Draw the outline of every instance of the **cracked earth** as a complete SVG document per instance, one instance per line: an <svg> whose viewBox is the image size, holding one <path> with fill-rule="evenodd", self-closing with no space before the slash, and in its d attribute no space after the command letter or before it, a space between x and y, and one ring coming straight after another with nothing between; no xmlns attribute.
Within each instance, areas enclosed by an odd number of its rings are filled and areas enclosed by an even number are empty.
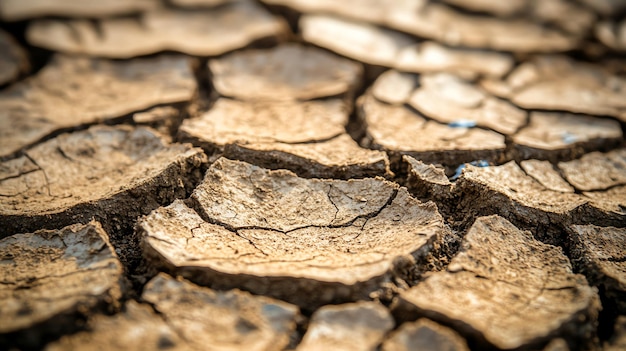
<svg viewBox="0 0 626 351"><path fill-rule="evenodd" d="M7 350L543 350L624 350L626 346L626 4L623 0L408 1L198 0L50 1L0 0L0 349Z"/></svg>

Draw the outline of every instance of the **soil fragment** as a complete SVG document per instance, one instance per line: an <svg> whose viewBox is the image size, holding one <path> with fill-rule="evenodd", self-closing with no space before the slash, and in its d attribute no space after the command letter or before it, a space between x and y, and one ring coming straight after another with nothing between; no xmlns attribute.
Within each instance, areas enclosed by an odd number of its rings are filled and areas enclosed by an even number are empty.
<svg viewBox="0 0 626 351"><path fill-rule="evenodd" d="M143 127L135 128L128 126L95 126L85 131L60 135L25 151L25 155L0 164L0 237L20 232L27 232L42 228L58 228L77 222L86 222L93 217L100 219L107 230L128 225L134 218L176 198L183 197L202 176L201 167L207 160L203 152L188 145L166 143L153 130Z"/></svg>
<svg viewBox="0 0 626 351"><path fill-rule="evenodd" d="M625 259L626 247L626 228L602 227L591 225L573 225L568 228L570 243L570 252L576 265L588 278L593 285L602 286L608 298L614 300L621 314L626 312L626 263Z"/></svg>
<svg viewBox="0 0 626 351"><path fill-rule="evenodd" d="M275 101L306 100L342 95L353 96L360 83L362 72L361 65L314 47L306 47L299 44L284 44L271 49L251 50L237 52L209 62L209 68L213 76L213 84L220 95L246 101L255 100Z"/></svg>
<svg viewBox="0 0 626 351"><path fill-rule="evenodd" d="M382 347L382 351L409 351L413 350L436 351L440 350L455 351L469 351L466 341L455 331L425 318L422 318L415 322L408 322L403 324L395 331L391 335L384 343Z"/></svg>
<svg viewBox="0 0 626 351"><path fill-rule="evenodd" d="M142 295L143 299L151 304L163 316L167 323L185 342L193 350L204 350L217 347L221 350L271 350L282 349L287 346L292 333L294 333L299 312L295 306L262 296L254 296L248 293L236 290L224 291L217 291L197 286L187 281L174 279L161 272L147 284Z"/></svg>
<svg viewBox="0 0 626 351"><path fill-rule="evenodd" d="M95 123L109 121L158 105L185 102L191 100L197 88L191 67L191 59L175 55L164 55L127 61L113 61L56 55L49 64L34 76L10 87L0 93L0 139L0 157L10 155L57 131Z"/></svg>
<svg viewBox="0 0 626 351"><path fill-rule="evenodd" d="M286 27L284 23L272 15L253 1L243 0L210 9L183 9L161 7L152 11L143 12L137 17L116 17L100 19L95 23L82 19L69 20L43 19L31 22L27 29L26 35L30 44L51 50L67 53L122 59L168 51L174 51L197 56L217 56L233 50L245 47L257 40L266 39L276 40L285 35Z"/></svg>
<svg viewBox="0 0 626 351"><path fill-rule="evenodd" d="M547 159L553 162L575 158L586 152L611 148L620 144L623 136L619 122L614 120L595 118L591 116L576 115L568 113L530 112L530 123L517 132L512 138L519 158L524 159Z"/></svg>
<svg viewBox="0 0 626 351"><path fill-rule="evenodd" d="M369 179L342 181L297 178L293 173L283 170L271 171L247 164L221 158L212 165L203 182L194 192L189 202L194 209L179 201L157 210L139 222L138 229L143 240L146 256L154 263L202 284L221 289L237 287L259 294L269 295L309 308L330 302L345 302L369 298L369 294L381 288L381 284L394 278L413 279L426 269L414 263L429 254L435 242L449 233L434 203L421 203L409 196L406 190L380 179Z"/></svg>
<svg viewBox="0 0 626 351"><path fill-rule="evenodd" d="M333 350L357 351L366 350L372 351L377 350L385 335L395 324L389 311L380 304L372 302L358 302L356 303L322 307L315 312L311 318L308 329L297 349L298 351Z"/></svg>
<svg viewBox="0 0 626 351"><path fill-rule="evenodd" d="M557 336L561 336L582 342L589 339L594 331L600 305L596 289L588 286L585 277L573 273L569 261L559 248L536 241L529 232L521 231L500 216L491 216L478 218L465 237L461 250L451 262L446 271L433 273L415 287L401 293L394 312L405 317L423 316L452 325L463 334L501 349L530 348Z"/></svg>
<svg viewBox="0 0 626 351"><path fill-rule="evenodd" d="M0 255L3 268L0 272L0 313L3 317L0 321L0 345L13 345L17 347L36 347L44 338L77 329L80 323L78 316L100 309L115 309L122 292L122 267L106 234L98 222L91 222L84 225L75 224L58 230L41 230L33 233L19 234L0 240Z"/></svg>
<svg viewBox="0 0 626 351"><path fill-rule="evenodd" d="M304 177L349 179L371 176L390 176L389 163L385 153L378 151L361 148L345 131L349 116L347 103L338 99L331 99L302 102L241 102L220 97L209 112L197 118L185 120L179 130L179 139L204 148L209 153L219 153L229 158L241 160L267 168L276 169L281 168L291 170Z"/></svg>
<svg viewBox="0 0 626 351"><path fill-rule="evenodd" d="M455 166L462 163L480 159L496 161L502 159L506 147L504 136L494 132L476 128L455 128L434 121L430 121L406 107L389 105L376 100L371 94L366 94L358 100L357 105L359 116L367 128L364 144L370 148L383 150L388 152L392 164L399 163L402 155L409 155L426 163L437 163L449 166Z"/></svg>

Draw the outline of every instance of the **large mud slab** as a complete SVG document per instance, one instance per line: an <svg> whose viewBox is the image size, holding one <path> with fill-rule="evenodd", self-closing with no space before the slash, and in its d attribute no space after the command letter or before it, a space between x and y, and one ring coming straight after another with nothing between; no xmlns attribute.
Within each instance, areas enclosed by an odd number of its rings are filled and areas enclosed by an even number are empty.
<svg viewBox="0 0 626 351"><path fill-rule="evenodd" d="M461 249L444 272L433 273L416 286L400 294L394 309L395 313L403 319L425 316L452 326L484 347L492 345L500 349L532 348L537 347L557 336L562 336L571 341L586 342L594 336L600 305L600 301L596 289L589 286L584 276L573 273L569 261L560 248L540 243L533 238L530 232L521 231L500 216L479 217L464 238Z"/></svg>
<svg viewBox="0 0 626 351"><path fill-rule="evenodd" d="M36 347L43 341L58 334L78 329L82 318L94 311L118 309L123 287L122 267L106 234L98 222L91 222L85 225L73 225L57 230L43 230L32 233L19 234L0 240L0 256L2 260L3 268L0 272L0 313L2 317L0 324L0 347L14 346L31 348Z"/></svg>
<svg viewBox="0 0 626 351"><path fill-rule="evenodd" d="M601 286L606 296L614 302L621 314L626 313L626 263L624 259L626 251L626 228L600 227L592 225L573 225L568 228L569 238L568 246L573 261L579 270L586 275L591 283L596 286Z"/></svg>
<svg viewBox="0 0 626 351"><path fill-rule="evenodd" d="M275 101L306 100L343 95L351 96L359 86L363 68L360 64L314 47L308 47L294 43L286 43L270 49L252 50L237 52L209 62L209 68L212 74L215 89L220 95L246 101Z"/></svg>
<svg viewBox="0 0 626 351"><path fill-rule="evenodd" d="M233 50L245 47L257 40L276 40L285 35L286 27L282 21L272 15L253 1L242 0L211 9L184 9L159 6L154 10L143 12L133 17L112 17L100 19L95 22L83 19L64 20L60 19L41 19L30 23L26 35L30 44L51 50L72 54L81 54L93 56L124 59L167 51L173 51L200 56L217 56Z"/></svg>
<svg viewBox="0 0 626 351"><path fill-rule="evenodd" d="M144 254L155 264L202 284L221 289L235 287L279 298L309 308L326 303L364 299L395 278L411 280L428 268L414 264L419 260L426 260L434 245L449 233L434 203L422 203L410 197L405 190L381 179L370 179L343 181L299 178L287 171L270 171L241 162L220 159L211 166L203 182L193 193L189 203L193 209L179 201L155 211L139 222L138 230L143 239Z"/></svg>
<svg viewBox="0 0 626 351"><path fill-rule="evenodd" d="M189 102L193 97L197 89L192 69L193 60L179 55L162 55L154 57L127 61L117 61L57 55L52 58L51 62L35 75L0 92L0 122L3 127L0 131L0 158L5 158L60 131L97 123L110 122L133 113L160 105Z"/></svg>
<svg viewBox="0 0 626 351"><path fill-rule="evenodd" d="M366 0L354 0L338 2L329 0L311 2L304 0L264 0L265 3L289 7L303 13L329 13L352 19L369 22L385 26L423 38L432 39L445 44L464 47L485 48L502 51L525 52L560 52L570 50L578 45L586 25L588 29L592 24L591 20L584 20L571 28L581 31L576 33L567 33L549 26L529 16L521 16L513 18L503 18L463 12L440 2L417 0L399 2L381 2ZM553 18L559 24L569 25L568 21L562 21L558 16ZM578 14L588 17L585 11L578 11ZM547 14L553 14L557 11L546 11ZM575 9L569 12L576 13Z"/></svg>
<svg viewBox="0 0 626 351"><path fill-rule="evenodd" d="M390 176L388 157L384 152L371 150L360 147L346 132L349 116L349 105L341 99L330 99L299 102L250 102L219 98L212 109L199 117L185 120L179 130L178 140L190 142L202 148L209 154L221 154L228 158L242 160L262 167L274 169L289 169L304 177L349 179L371 176Z"/></svg>
<svg viewBox="0 0 626 351"><path fill-rule="evenodd" d="M46 350L115 350L139 348L177 350L256 350L260 351L282 349L288 345L296 326L296 320L300 318L298 310L295 306L265 297L253 296L248 293L235 290L229 291L215 291L197 286L184 280L177 280L162 273L153 278L146 286L141 298L147 303L142 305L132 300L126 304L124 311L113 316L97 315L88 322L88 330L65 337L49 346Z"/></svg>
<svg viewBox="0 0 626 351"><path fill-rule="evenodd" d="M206 157L202 151L187 144L169 144L150 128L123 126L112 127L96 126L87 130L61 135L27 150L23 156L2 163L0 167L0 238L16 233L32 231L42 228L58 228L77 222L87 222L92 218L100 219L107 230L128 227L137 216L147 213L160 205L185 196L202 177L202 167L206 162Z"/></svg>

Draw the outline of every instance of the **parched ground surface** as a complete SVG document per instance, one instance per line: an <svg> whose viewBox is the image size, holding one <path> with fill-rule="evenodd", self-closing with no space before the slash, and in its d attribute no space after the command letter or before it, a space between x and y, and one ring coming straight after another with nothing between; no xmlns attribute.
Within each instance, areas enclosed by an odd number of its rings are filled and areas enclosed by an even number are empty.
<svg viewBox="0 0 626 351"><path fill-rule="evenodd" d="M626 3L622 0L432 0L377 1L367 0L107 0L62 1L0 0L0 350L384 350L623 350L626 346Z"/></svg>

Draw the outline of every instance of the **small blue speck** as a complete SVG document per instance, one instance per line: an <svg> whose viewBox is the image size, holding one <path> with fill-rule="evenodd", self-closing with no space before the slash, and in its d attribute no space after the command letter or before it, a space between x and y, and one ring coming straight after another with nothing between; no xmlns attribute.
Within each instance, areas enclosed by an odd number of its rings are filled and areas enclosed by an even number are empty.
<svg viewBox="0 0 626 351"><path fill-rule="evenodd" d="M467 167L465 166L467 165L463 164L459 166L458 166L456 170L454 175L449 179L454 180L455 180L459 178L461 174L463 169Z"/></svg>
<svg viewBox="0 0 626 351"><path fill-rule="evenodd" d="M262 307L263 314L269 317L274 317L279 316L285 313L285 311L282 307L272 304L267 304Z"/></svg>
<svg viewBox="0 0 626 351"><path fill-rule="evenodd" d="M473 161L469 163L472 165L478 167L487 167L489 166L489 162L485 160L476 160L478 161Z"/></svg>
<svg viewBox="0 0 626 351"><path fill-rule="evenodd" d="M462 172L463 169L466 168L466 164L461 165L456 168L455 173L450 179L451 180L457 180L460 176ZM478 167L486 167L490 166L487 160L478 160L477 161L473 161L468 164Z"/></svg>
<svg viewBox="0 0 626 351"><path fill-rule="evenodd" d="M575 135L568 132L563 132L561 137L562 137L563 142L567 144L575 143L578 139L579 138Z"/></svg>
<svg viewBox="0 0 626 351"><path fill-rule="evenodd" d="M449 123L448 126L452 128L472 128L476 126L476 122L472 120L458 120Z"/></svg>

